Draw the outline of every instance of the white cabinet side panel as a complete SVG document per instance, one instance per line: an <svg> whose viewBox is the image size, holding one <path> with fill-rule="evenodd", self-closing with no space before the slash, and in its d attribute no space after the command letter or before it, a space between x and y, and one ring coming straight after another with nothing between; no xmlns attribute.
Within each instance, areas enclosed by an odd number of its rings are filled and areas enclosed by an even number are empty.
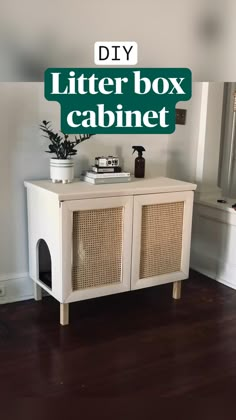
<svg viewBox="0 0 236 420"><path fill-rule="evenodd" d="M28 227L29 249L29 274L32 279L42 285L42 287L59 300L61 299L61 258L60 223L60 218L59 203L56 197L45 191L38 189L37 190L29 188L27 190L28 214ZM46 242L50 252L52 268L52 290L45 286L39 279L38 243L41 238Z"/></svg>

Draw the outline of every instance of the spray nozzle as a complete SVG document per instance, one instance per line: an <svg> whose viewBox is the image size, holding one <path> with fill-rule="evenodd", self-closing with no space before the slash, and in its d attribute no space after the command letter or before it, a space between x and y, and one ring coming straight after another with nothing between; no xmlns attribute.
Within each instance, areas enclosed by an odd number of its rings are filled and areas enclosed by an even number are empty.
<svg viewBox="0 0 236 420"><path fill-rule="evenodd" d="M142 156L142 154L145 150L146 149L142 146L132 146L133 150L133 154L136 150L138 152L139 156Z"/></svg>

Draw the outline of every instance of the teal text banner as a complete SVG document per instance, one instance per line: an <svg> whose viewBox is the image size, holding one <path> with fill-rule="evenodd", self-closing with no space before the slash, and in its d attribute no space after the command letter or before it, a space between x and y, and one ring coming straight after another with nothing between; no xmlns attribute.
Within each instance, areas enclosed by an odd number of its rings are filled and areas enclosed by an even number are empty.
<svg viewBox="0 0 236 420"><path fill-rule="evenodd" d="M45 98L50 101L56 101L60 103L61 109L61 130L68 134L88 133L93 134L169 134L175 131L175 107L178 102L187 101L191 98L192 90L192 82L191 71L186 68L48 68L45 73Z"/></svg>

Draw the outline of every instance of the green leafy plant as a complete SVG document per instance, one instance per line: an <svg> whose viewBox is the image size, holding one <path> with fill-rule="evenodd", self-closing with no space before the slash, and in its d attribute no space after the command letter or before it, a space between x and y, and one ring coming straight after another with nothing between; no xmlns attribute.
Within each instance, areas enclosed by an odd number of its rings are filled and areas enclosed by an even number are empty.
<svg viewBox="0 0 236 420"><path fill-rule="evenodd" d="M69 135L62 133L60 134L55 132L51 126L51 122L44 120L40 125L40 129L44 132L44 137L48 138L50 142L49 146L49 150L45 151L48 153L55 154L57 159L67 159L77 154L76 146L86 140L92 137L92 134L78 135L78 137L75 136L75 141L69 141Z"/></svg>

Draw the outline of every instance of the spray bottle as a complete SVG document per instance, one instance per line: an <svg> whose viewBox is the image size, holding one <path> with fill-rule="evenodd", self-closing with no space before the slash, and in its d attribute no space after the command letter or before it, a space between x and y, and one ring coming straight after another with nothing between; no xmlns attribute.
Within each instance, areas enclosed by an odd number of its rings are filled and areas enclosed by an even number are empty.
<svg viewBox="0 0 236 420"><path fill-rule="evenodd" d="M134 176L137 178L144 178L145 174L145 160L143 156L142 155L145 150L146 149L142 146L132 146L133 150L133 154L136 150L138 153L138 157L136 157L135 162L135 167Z"/></svg>

